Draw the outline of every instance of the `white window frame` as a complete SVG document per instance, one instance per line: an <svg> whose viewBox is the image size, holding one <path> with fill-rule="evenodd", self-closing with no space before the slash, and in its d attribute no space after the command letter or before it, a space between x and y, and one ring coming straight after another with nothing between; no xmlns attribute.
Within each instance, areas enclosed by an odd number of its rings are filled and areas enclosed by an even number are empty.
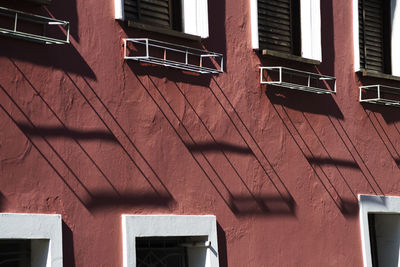
<svg viewBox="0 0 400 267"><path fill-rule="evenodd" d="M390 0L391 18L391 46L391 67L392 71L391 75L396 76L400 76L400 52L398 48L400 45L400 0ZM353 0L353 34L354 56L354 66L355 72L361 71L360 60L359 37L359 21L358 10L359 0Z"/></svg>
<svg viewBox="0 0 400 267"><path fill-rule="evenodd" d="M321 19L320 0L300 0L301 34L301 57L318 61L322 62L321 35ZM258 0L250 0L251 29L251 35L252 45L253 49L259 49L258 17L258 6L257 4Z"/></svg>
<svg viewBox="0 0 400 267"><path fill-rule="evenodd" d="M198 36L202 38L209 38L208 9L208 0L182 0L182 8L183 32L187 34ZM114 0L115 18L117 20L125 20L124 11L124 0Z"/></svg>
<svg viewBox="0 0 400 267"><path fill-rule="evenodd" d="M360 221L360 225L362 244L362 250L364 267L373 267L371 250L370 243L369 225L368 218L368 213L383 214L400 214L400 197L390 196L363 195L362 195L358 196L359 201L359 205L360 213L359 211Z"/></svg>
<svg viewBox="0 0 400 267"><path fill-rule="evenodd" d="M63 267L62 241L62 222L61 215L55 214L34 214L12 213L0 213L0 239L27 239L32 241L31 253L32 267ZM44 245L42 240L49 240Z"/></svg>
<svg viewBox="0 0 400 267"><path fill-rule="evenodd" d="M136 237L148 237L189 236L193 237L200 236L206 236L211 243L209 248L207 248L205 265L201 265L201 267L219 267L218 246L217 238L216 217L212 215L128 215L124 214L122 218L123 250L123 267L136 267ZM200 267L198 264L196 267Z"/></svg>

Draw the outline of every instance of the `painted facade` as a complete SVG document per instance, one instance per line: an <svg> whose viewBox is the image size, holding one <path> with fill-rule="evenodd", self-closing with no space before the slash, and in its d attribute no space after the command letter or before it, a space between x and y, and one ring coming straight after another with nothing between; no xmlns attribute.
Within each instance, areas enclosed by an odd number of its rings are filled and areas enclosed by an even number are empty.
<svg viewBox="0 0 400 267"><path fill-rule="evenodd" d="M353 1L321 1L321 41L322 63L315 65L269 56L261 56L252 48L251 37L250 0L208 1L209 38L199 41L170 36L129 27L114 18L114 1L54 0L46 8L11 1L2 4L8 7L46 15L70 22L70 45L46 45L0 36L0 211L6 213L27 213L60 214L62 218L63 266L123 266L122 215L172 214L181 215L215 215L217 224L219 266L363 266L358 200L358 194L387 195L400 195L400 109L376 105L359 104L359 85L382 84L400 87L400 81L359 76L354 70L353 35ZM123 59L123 38L150 38L203 49L224 54L225 71L219 75L197 74ZM259 66L282 66L334 76L337 80L337 93L329 96L260 85Z"/></svg>

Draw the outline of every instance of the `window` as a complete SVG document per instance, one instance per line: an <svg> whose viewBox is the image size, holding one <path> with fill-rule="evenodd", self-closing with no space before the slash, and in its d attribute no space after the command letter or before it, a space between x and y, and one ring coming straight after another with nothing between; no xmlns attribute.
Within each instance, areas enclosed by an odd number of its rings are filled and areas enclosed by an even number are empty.
<svg viewBox="0 0 400 267"><path fill-rule="evenodd" d="M127 21L129 25L132 25L140 28L165 32L171 31L180 32L201 37L202 38L207 38L209 34L208 27L208 7L207 0L115 0L115 19Z"/></svg>
<svg viewBox="0 0 400 267"><path fill-rule="evenodd" d="M397 4L398 0L353 0L353 19L354 41L355 67L355 71L362 71L379 73L400 76L400 52L396 49L392 49L400 46L400 10Z"/></svg>
<svg viewBox="0 0 400 267"><path fill-rule="evenodd" d="M250 0L252 35L252 43L253 49L263 50L263 54L280 55L292 55L309 59L320 61L322 60L321 47L321 35L320 0Z"/></svg>
<svg viewBox="0 0 400 267"><path fill-rule="evenodd" d="M219 267L217 237L215 216L205 215L122 215L123 247L123 267L146 267L150 266L165 267L173 266L176 267Z"/></svg>
<svg viewBox="0 0 400 267"><path fill-rule="evenodd" d="M61 216L57 215L31 214L23 214L1 213L0 216L0 266L14 267L63 267Z"/></svg>
<svg viewBox="0 0 400 267"><path fill-rule="evenodd" d="M381 196L363 195L359 195L360 215L360 221L362 244L364 267L389 266L398 266L399 262L400 228L400 197Z"/></svg>

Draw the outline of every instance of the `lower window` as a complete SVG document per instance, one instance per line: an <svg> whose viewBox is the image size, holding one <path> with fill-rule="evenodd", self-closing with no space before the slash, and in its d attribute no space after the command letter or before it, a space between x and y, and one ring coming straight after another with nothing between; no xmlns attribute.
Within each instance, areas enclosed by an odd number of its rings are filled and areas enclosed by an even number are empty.
<svg viewBox="0 0 400 267"><path fill-rule="evenodd" d="M62 246L62 236L61 215L32 214L0 213L0 267L63 267Z"/></svg>
<svg viewBox="0 0 400 267"><path fill-rule="evenodd" d="M157 215L122 215L123 241L123 247L124 267L218 267L218 249L216 227L216 220L215 216Z"/></svg>
<svg viewBox="0 0 400 267"><path fill-rule="evenodd" d="M359 195L360 213L360 221L363 252L364 267L373 267L398 266L400 257L399 253L400 241L400 197L363 195Z"/></svg>

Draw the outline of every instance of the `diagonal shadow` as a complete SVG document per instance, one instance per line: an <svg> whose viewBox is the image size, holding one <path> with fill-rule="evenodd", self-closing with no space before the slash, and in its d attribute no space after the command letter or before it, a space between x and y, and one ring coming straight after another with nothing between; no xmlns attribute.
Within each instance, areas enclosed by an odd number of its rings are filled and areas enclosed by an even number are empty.
<svg viewBox="0 0 400 267"><path fill-rule="evenodd" d="M263 170L264 174L266 175L273 185L276 190L283 199L289 198L290 200L287 204L295 203L293 198L288 189L279 175L273 166L248 128L232 104L229 99L215 79L213 79L214 82L225 100L237 119L239 123L245 130L245 131L262 156L263 159L265 160L275 176L276 176L280 184L283 188L283 190L280 190L264 166L264 165L260 160L255 154L253 149L251 149L250 144L239 129L237 125L234 121L232 117L227 110L211 87L209 87L210 91L223 110L226 115L231 122L232 125L235 129L248 148L252 150L255 159ZM285 193L281 192L284 191Z"/></svg>
<svg viewBox="0 0 400 267"><path fill-rule="evenodd" d="M247 147L244 147L236 145L221 141L217 141L219 142L199 142L195 145L196 144L185 144L189 150L195 153L198 152L214 152L223 151L238 154L252 154L252 150Z"/></svg>
<svg viewBox="0 0 400 267"><path fill-rule="evenodd" d="M166 186L147 160L137 147L124 129L102 100L84 77L82 77L86 85L102 106L113 121L121 131L130 144L140 156L156 179L161 186L163 191L172 199L173 199L172 195ZM146 175L144 171L136 162L132 156L121 142L117 138L118 144L127 156L131 162L138 170L154 191L154 192L160 196L164 196L164 192L159 192L156 187L151 181L148 175ZM73 85L78 91L95 113L100 120L110 133L113 133L113 131L86 96L81 89L72 78L68 73L65 73Z"/></svg>
<svg viewBox="0 0 400 267"><path fill-rule="evenodd" d="M226 152L238 152L237 146L232 148L232 145L225 145L221 147L219 142L217 142L210 130L195 109L188 99L185 94L179 86L175 83L176 86L181 95L183 96L186 102L191 108L202 125L206 130L209 136L212 138L213 142L211 143L207 143L207 151L219 147L219 150L225 158L243 185L250 195L249 199L251 199L261 207L261 212L266 211L264 207L265 207L265 203L259 200L248 186L242 177L237 169L229 158ZM294 211L294 201L290 198L282 198L281 201L286 202L290 209L293 215ZM255 156L251 150L248 145L247 147L242 147L240 151L246 150L246 154L251 154L254 158ZM197 143L197 144L188 146L189 150L194 147L196 148L201 147L203 148L202 152L207 152L204 149L204 145ZM160 92L152 79L149 77L154 87L156 87L161 96L161 92ZM231 200L237 198L232 195ZM183 124L177 115L178 120ZM271 213L271 211L268 212Z"/></svg>
<svg viewBox="0 0 400 267"><path fill-rule="evenodd" d="M328 118L331 124L344 145L354 161L354 162L359 162L361 164L357 166L363 165L367 172L378 188L380 192L380 194L384 195L383 191L369 168L364 161L360 153L357 149L347 132L340 121L336 119L336 121L339 125L339 126L342 131L344 136L340 133L338 128L335 124L330 116L328 116ZM379 194L378 193L375 189L370 180L362 169L360 167L361 173L362 175L367 182L369 186L373 191L375 194ZM356 155L355 156L349 146L345 143L344 137L348 140ZM357 156L358 157L358 161L356 160L356 156Z"/></svg>

